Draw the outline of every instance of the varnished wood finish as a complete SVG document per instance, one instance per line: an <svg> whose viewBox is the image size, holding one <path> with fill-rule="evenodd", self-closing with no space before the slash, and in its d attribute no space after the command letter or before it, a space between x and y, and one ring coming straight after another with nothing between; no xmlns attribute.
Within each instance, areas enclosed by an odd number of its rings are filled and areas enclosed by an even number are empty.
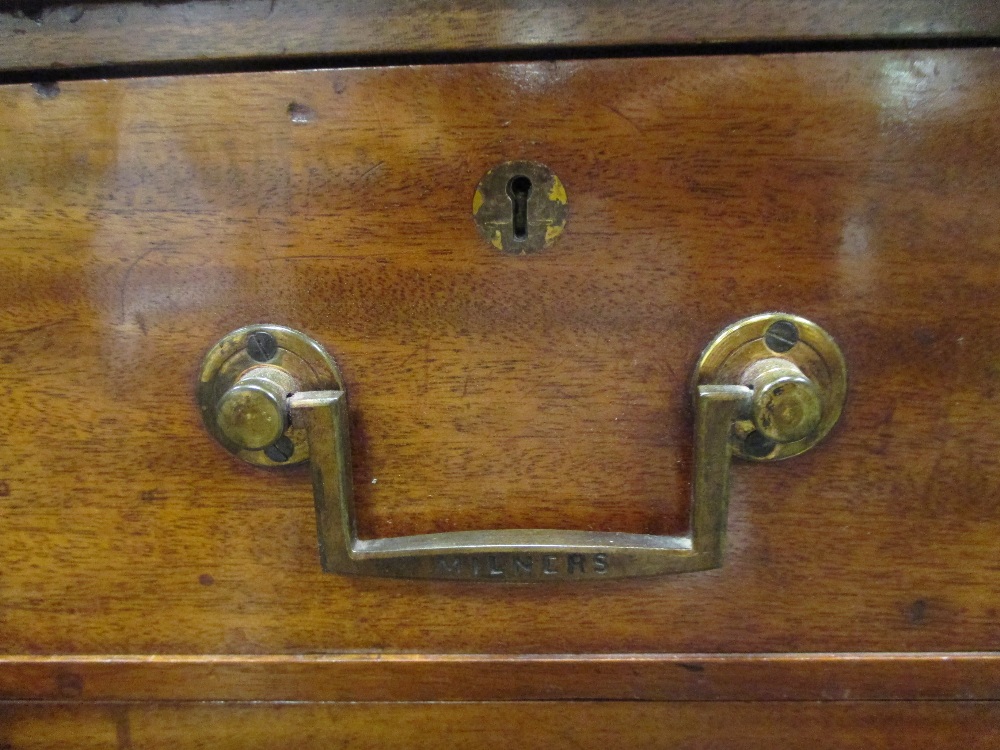
<svg viewBox="0 0 1000 750"><path fill-rule="evenodd" d="M959 750L993 749L1000 740L1000 704L965 702L841 703L764 704L507 703L434 705L420 704L286 704L62 705L0 704L0 746L12 750L47 750L58 747L129 750L188 747L241 750L346 747L444 750L482 747L575 748L601 750L608 748L771 750L776 747L840 749Z"/></svg>
<svg viewBox="0 0 1000 750"><path fill-rule="evenodd" d="M1000 36L1000 6L987 0L884 0L875 4L866 0L707 0L530 0L495 2L428 0L239 0L190 0L186 2L149 2L51 3L16 0L0 5L0 70L202 60L243 60L251 58L462 51L525 50L541 47L579 47L787 40L960 38Z"/></svg>
<svg viewBox="0 0 1000 750"><path fill-rule="evenodd" d="M961 654L786 654L762 655L636 654L523 656L415 654L367 654L268 656L7 657L0 660L0 700L151 701L185 700L240 701L434 701L575 700L584 699L660 701L945 700L1000 700L1000 655L993 653Z"/></svg>
<svg viewBox="0 0 1000 750"><path fill-rule="evenodd" d="M997 643L1000 343L996 152L1000 149L1000 55L982 50L428 67L64 83L58 93L20 85L0 90L0 369L7 426L0 433L0 646L5 654L682 653L991 650ZM851 390L841 423L821 446L787 463L734 466L728 551L720 571L601 585L524 587L341 578L320 573L307 472L269 472L243 465L211 440L200 425L192 385L202 354L227 331L255 321L290 325L312 334L336 355L349 387L361 533L370 536L457 529L542 526L664 532L683 528L689 499L691 421L688 379L701 347L732 320L771 308L804 314L837 337L848 361ZM472 190L487 168L512 157L543 161L567 184L570 217L564 237L536 257L501 256L481 240L469 216Z"/></svg>

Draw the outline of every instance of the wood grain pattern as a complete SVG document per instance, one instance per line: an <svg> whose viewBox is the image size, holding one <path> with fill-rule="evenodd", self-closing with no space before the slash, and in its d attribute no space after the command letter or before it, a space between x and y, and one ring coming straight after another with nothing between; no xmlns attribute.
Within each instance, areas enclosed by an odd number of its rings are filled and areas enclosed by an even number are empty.
<svg viewBox="0 0 1000 750"><path fill-rule="evenodd" d="M152 705L132 704L76 705L0 704L0 743L11 750L49 750L54 747L151 750L159 748L198 747L240 750L347 747L354 748L402 748L440 750L503 746L594 748L649 748L767 750L776 747L820 747L832 749L967 750L995 748L1000 740L1000 704L967 702L873 703L843 703L748 704L520 703L430 705L424 704L194 704Z"/></svg>
<svg viewBox="0 0 1000 750"><path fill-rule="evenodd" d="M919 39L929 37L1000 36L1000 6L981 0L891 0L874 3L858 0L635 0L623 4L612 0L543 0L490 2L427 0L268 0L161 2L42 3L14 1L0 4L0 70L202 60L238 60L273 57L531 49L544 48L788 40L867 39Z"/></svg>
<svg viewBox="0 0 1000 750"><path fill-rule="evenodd" d="M56 97L23 85L0 89L0 356L6 425L0 438L0 648L5 654L632 653L988 651L997 648L1000 332L996 153L1000 147L1000 55L982 50L395 68L65 83ZM268 472L241 465L206 436L193 400L193 381L201 356L223 333L265 320L300 328L324 343L342 364L351 399L361 533L370 536L457 529L537 526L662 531L684 527L689 492L691 419L687 378L702 346L732 320L772 308L811 317L838 338L850 366L851 392L841 423L824 444L792 462L734 466L729 550L720 571L601 585L501 588L459 583L355 580L323 575L317 561L312 501L306 471ZM568 186L570 218L564 237L532 258L499 255L480 239L470 217L471 192L486 169L511 157L543 160Z"/></svg>
<svg viewBox="0 0 1000 750"><path fill-rule="evenodd" d="M1000 700L1000 655L993 653L960 654L669 654L638 654L521 656L416 654L364 654L268 656L179 656L5 657L0 660L0 700L87 701L505 701L600 700L691 701Z"/></svg>

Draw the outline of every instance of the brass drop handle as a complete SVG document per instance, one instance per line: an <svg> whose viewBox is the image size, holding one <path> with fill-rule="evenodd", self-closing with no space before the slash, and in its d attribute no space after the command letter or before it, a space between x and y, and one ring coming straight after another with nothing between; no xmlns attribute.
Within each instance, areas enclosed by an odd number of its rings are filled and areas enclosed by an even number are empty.
<svg viewBox="0 0 1000 750"><path fill-rule="evenodd" d="M839 416L845 394L847 369L835 342L815 324L792 315L768 314L746 319L724 329L704 351L696 369L694 388L694 468L690 531L683 537L551 529L478 530L364 540L357 536L351 475L350 433L346 391L335 363L319 345L299 332L277 326L253 326L233 332L208 352L202 369L197 392L206 426L232 453L263 467L310 461L322 567L329 572L351 575L527 582L612 578L703 570L720 566L725 544L730 456L762 461L790 457L810 448L828 432Z"/></svg>

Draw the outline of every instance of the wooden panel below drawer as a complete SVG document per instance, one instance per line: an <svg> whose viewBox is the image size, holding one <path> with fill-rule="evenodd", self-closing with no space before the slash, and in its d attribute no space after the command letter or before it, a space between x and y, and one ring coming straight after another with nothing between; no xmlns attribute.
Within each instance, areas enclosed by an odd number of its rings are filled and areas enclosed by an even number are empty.
<svg viewBox="0 0 1000 750"><path fill-rule="evenodd" d="M725 748L729 750L771 750L775 747L872 748L910 750L969 750L995 748L1000 740L1000 703L947 702L847 703L697 704L591 703L399 704L0 704L0 745L7 750L48 750L54 748L154 750L158 748L210 747L216 750L274 750L340 747L361 748L462 749L473 747L594 748Z"/></svg>
<svg viewBox="0 0 1000 750"><path fill-rule="evenodd" d="M0 89L0 377L7 419L0 440L0 647L9 654L265 654L363 652L556 653L993 650L1000 637L997 603L1000 473L999 211L1000 55L982 50L420 67L65 83L58 92L19 85ZM366 536L511 526L660 531L684 529L689 499L691 421L688 382L698 351L727 323L772 308L806 315L838 337L849 363L851 390L842 421L824 445L781 465L739 465L734 469L729 547L722 570L599 585L494 588L474 584L346 579L320 573L307 471L269 472L242 465L215 444L201 426L192 388L200 357L219 337L239 325L267 321L304 329L326 345L341 363L350 391L361 532ZM570 191L568 231L552 248L529 258L503 255L481 240L469 216L473 189L486 169L510 157L543 160Z"/></svg>

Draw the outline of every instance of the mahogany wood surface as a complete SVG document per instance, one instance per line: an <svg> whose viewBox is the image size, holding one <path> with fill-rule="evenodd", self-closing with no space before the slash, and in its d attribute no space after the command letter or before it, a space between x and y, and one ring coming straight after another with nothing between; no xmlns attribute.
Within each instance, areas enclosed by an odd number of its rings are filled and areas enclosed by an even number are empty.
<svg viewBox="0 0 1000 750"><path fill-rule="evenodd" d="M708 704L686 703L645 704L605 703L328 704L0 704L0 745L11 750L48 750L69 747L85 750L150 750L189 747L241 750L346 747L444 750L489 747L570 748L601 750L608 748L771 750L776 747L799 748L898 750L984 750L996 748L1000 738L1000 704L967 702L794 703L776 704L730 703Z"/></svg>
<svg viewBox="0 0 1000 750"><path fill-rule="evenodd" d="M693 701L912 700L1000 700L1000 655L993 653L951 654L637 654L521 656L424 654L271 655L16 657L0 658L0 700L149 701L459 701L574 700Z"/></svg>
<svg viewBox="0 0 1000 750"><path fill-rule="evenodd" d="M512 50L779 41L866 40L909 40L1000 36L1000 4L987 0L767 0L506 0L486 2L475 0L189 0L185 2L75 2L36 0L0 0L0 71L82 66L189 61L224 61L330 55L378 55Z"/></svg>
<svg viewBox="0 0 1000 750"><path fill-rule="evenodd" d="M0 88L0 376L6 425L0 433L0 651L16 655L616 654L990 651L998 644L1000 339L996 154L1000 151L1000 55L985 49L413 67L84 82ZM774 308L813 318L837 338L849 364L850 392L842 420L824 444L782 464L734 466L728 550L721 570L607 584L512 586L340 578L319 571L309 476L304 468L273 472L245 466L213 442L199 422L193 383L202 354L229 330L255 321L287 324L317 337L336 357L348 382L361 534L375 536L475 528L542 527L666 532L684 530L689 497L691 434L688 381L699 351L723 325ZM474 185L493 164L518 157L543 161L561 177L570 197L565 236L535 257L503 256L481 240L469 214Z"/></svg>

